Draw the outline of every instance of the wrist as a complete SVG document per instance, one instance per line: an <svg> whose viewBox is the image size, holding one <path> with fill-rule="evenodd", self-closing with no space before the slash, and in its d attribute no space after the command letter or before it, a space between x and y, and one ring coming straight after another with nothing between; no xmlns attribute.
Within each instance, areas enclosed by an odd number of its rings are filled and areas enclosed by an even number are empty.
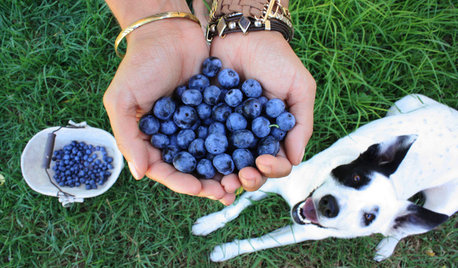
<svg viewBox="0 0 458 268"><path fill-rule="evenodd" d="M116 18L118 22L122 29L124 29L133 23L143 18L156 14L169 11L190 12L190 10L185 0L137 0L133 1L117 0L106 0L107 5L109 6L113 14Z"/></svg>

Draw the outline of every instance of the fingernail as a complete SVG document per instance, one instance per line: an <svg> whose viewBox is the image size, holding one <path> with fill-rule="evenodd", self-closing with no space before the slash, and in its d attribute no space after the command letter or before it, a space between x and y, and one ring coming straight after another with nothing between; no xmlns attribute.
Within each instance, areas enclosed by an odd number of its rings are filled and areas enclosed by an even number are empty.
<svg viewBox="0 0 458 268"><path fill-rule="evenodd" d="M135 179L138 180L140 180L141 179L135 166L132 162L128 162L128 164L130 171Z"/></svg>
<svg viewBox="0 0 458 268"><path fill-rule="evenodd" d="M258 169L263 173L266 174L270 174L271 170L271 167L266 165L258 165Z"/></svg>

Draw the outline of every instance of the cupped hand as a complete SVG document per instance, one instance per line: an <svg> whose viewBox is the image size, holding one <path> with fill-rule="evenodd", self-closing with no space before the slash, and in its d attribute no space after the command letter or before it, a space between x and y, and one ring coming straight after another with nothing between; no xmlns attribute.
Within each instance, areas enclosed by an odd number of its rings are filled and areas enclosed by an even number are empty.
<svg viewBox="0 0 458 268"><path fill-rule="evenodd" d="M275 178L286 176L290 173L293 165L298 165L302 160L304 153L305 147L312 133L313 123L313 110L316 86L314 79L280 33L267 31L261 32L251 32L246 35L239 33L229 34L223 38L217 37L212 41L210 55L220 58L223 63L223 68L234 68L243 79L256 79L261 83L264 95L268 98L278 98L285 101L289 110L296 118L296 126L288 132L282 147L277 157L266 155L259 156L256 160L257 168L247 167L239 171L238 177L245 190L254 191L261 187L266 182L266 177ZM232 181L227 181L223 178L222 183L231 185Z"/></svg>
<svg viewBox="0 0 458 268"><path fill-rule="evenodd" d="M240 185L236 179L228 179L224 180L232 183L227 186L215 180L199 180L194 176L177 171L173 166L162 161L160 151L152 147L148 136L140 132L138 126L138 121L140 117L151 110L155 101L163 96L171 95L176 87L183 84L193 75L199 73L202 62L210 54L201 29L196 23L182 19L170 19L147 24L133 31L129 36L126 54L104 96L104 102L118 146L127 161L132 174L137 180L146 176L166 186L175 192L206 197L220 201L226 205L232 203L235 198L234 192Z"/></svg>

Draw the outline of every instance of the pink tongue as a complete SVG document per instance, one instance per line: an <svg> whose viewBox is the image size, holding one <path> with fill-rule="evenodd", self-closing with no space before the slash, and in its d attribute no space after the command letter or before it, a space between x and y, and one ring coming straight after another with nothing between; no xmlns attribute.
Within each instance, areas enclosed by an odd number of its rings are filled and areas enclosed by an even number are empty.
<svg viewBox="0 0 458 268"><path fill-rule="evenodd" d="M317 217L315 208L313 202L311 198L307 198L304 206L302 209L303 216L309 220L313 223L317 224Z"/></svg>

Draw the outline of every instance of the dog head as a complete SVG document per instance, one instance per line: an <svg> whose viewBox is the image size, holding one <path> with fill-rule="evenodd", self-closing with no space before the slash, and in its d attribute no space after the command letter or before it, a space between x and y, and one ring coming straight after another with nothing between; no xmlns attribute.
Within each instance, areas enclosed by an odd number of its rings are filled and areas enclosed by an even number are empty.
<svg viewBox="0 0 458 268"><path fill-rule="evenodd" d="M403 135L371 146L356 159L350 163L339 166L333 169L322 185L317 188L306 200L297 204L293 207L292 214L294 221L299 224L305 224L310 223L318 225L324 228L330 228L340 230L347 233L351 236L362 236L376 233L391 234L395 230L401 230L405 227L410 228L423 228L428 231L445 220L444 215L433 212L417 206L405 200L399 200L389 176L395 172L407 154L417 137L416 135Z"/></svg>

